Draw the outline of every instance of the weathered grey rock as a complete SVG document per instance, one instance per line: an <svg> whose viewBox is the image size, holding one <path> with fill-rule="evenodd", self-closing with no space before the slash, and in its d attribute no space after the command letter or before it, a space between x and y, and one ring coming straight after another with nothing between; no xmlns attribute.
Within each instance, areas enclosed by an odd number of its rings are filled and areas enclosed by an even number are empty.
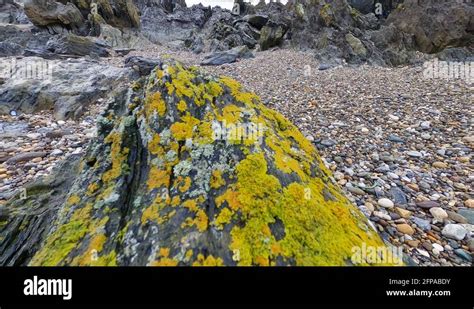
<svg viewBox="0 0 474 309"><path fill-rule="evenodd" d="M177 8L182 8L187 6L185 0L162 0L164 1L160 1L160 5L166 12L171 13Z"/></svg>
<svg viewBox="0 0 474 309"><path fill-rule="evenodd" d="M83 37L72 34L67 34L65 35L60 35L52 37L48 42L46 46L47 50L55 54L77 55L78 56L93 55L103 57L109 56L110 54L107 45L100 41L94 38L90 37Z"/></svg>
<svg viewBox="0 0 474 309"><path fill-rule="evenodd" d="M448 224L442 229L442 234L447 237L450 238L457 240L463 240L467 234L467 230L460 225L458 224Z"/></svg>
<svg viewBox="0 0 474 309"><path fill-rule="evenodd" d="M227 51L221 52L216 52L205 57L201 63L201 65L220 65L228 63L233 63L240 59L245 59L254 57L252 53L247 46L239 46Z"/></svg>
<svg viewBox="0 0 474 309"><path fill-rule="evenodd" d="M442 222L449 217L446 211L440 207L432 207L434 208L430 208L429 210L435 220L439 222Z"/></svg>
<svg viewBox="0 0 474 309"><path fill-rule="evenodd" d="M431 226L430 221L416 217L412 217L413 224L414 222L418 227L424 231L428 231L431 230Z"/></svg>
<svg viewBox="0 0 474 309"><path fill-rule="evenodd" d="M34 57L26 57L15 61L16 72L0 86L0 114L7 114L12 110L29 113L47 109L53 109L57 119L64 119L78 117L86 110L87 106L100 98L104 98L126 84L133 71L129 69L118 68L85 60L72 60L52 61ZM30 76L22 69L28 66L36 66L38 75ZM1 65L10 65L12 60L3 58L0 62Z"/></svg>
<svg viewBox="0 0 474 309"><path fill-rule="evenodd" d="M467 219L467 223L474 225L474 210L466 209L460 209L457 213Z"/></svg>
<svg viewBox="0 0 474 309"><path fill-rule="evenodd" d="M344 0L335 0L330 3L322 2L315 3L300 0L296 0L290 7L296 16L292 18L290 27L291 39L291 44L304 49L310 48L316 50L316 54L317 58L326 62L334 61L338 64L342 64L342 59L352 63L361 63L369 60L374 63L385 64L382 55L373 48L373 44L365 38L361 36L362 32L366 28L372 28L370 18L362 15L355 10Z"/></svg>
<svg viewBox="0 0 474 309"><path fill-rule="evenodd" d="M141 12L141 31L145 37L155 44L164 44L170 42L179 40L184 41L190 38L194 32L200 32L213 14L213 12L218 12L217 8L204 7L203 5L195 5L189 8L181 7L174 9L173 13L169 14L158 4L147 1L137 1L137 5ZM230 12L227 12L228 19L232 19Z"/></svg>
<svg viewBox="0 0 474 309"><path fill-rule="evenodd" d="M420 201L422 202L417 202L416 205L421 208L425 209L429 209L435 207L439 207L440 204L438 202L434 201Z"/></svg>
<svg viewBox="0 0 474 309"><path fill-rule="evenodd" d="M46 28L55 33L63 33L64 30L71 31L77 34L86 34L90 31L89 24L85 22L90 17L92 26L99 20L112 26L119 29L134 28L140 27L140 17L137 8L132 0L115 0L109 1L101 0L95 1L98 13L94 12L91 5L92 0L74 1L34 0L26 0L24 5L26 14L35 26Z"/></svg>
<svg viewBox="0 0 474 309"><path fill-rule="evenodd" d="M61 25L70 30L79 31L80 28L84 27L85 19L79 9L71 2L63 3L52 0L26 0L24 4L24 9L26 14L33 24L40 27L54 26Z"/></svg>
<svg viewBox="0 0 474 309"><path fill-rule="evenodd" d="M279 46L283 42L283 38L286 33L288 29L288 25L281 23L274 22L270 20L261 30L259 41L260 49L262 50L266 50L272 47Z"/></svg>
<svg viewBox="0 0 474 309"><path fill-rule="evenodd" d="M33 33L33 28L29 25L0 25L0 57L15 56L22 55L25 49L28 48L32 49L44 47L50 36L46 33Z"/></svg>
<svg viewBox="0 0 474 309"><path fill-rule="evenodd" d="M392 187L389 192L394 203L398 205L405 205L408 203L406 194L400 189L397 187Z"/></svg>
<svg viewBox="0 0 474 309"><path fill-rule="evenodd" d="M6 164L12 164L20 162L29 161L35 158L41 157L40 158L44 157L48 155L46 152L29 152L27 153L22 153L12 157L6 161Z"/></svg>
<svg viewBox="0 0 474 309"><path fill-rule="evenodd" d="M25 24L29 22L25 15L23 11L23 7L21 2L12 0L2 0L0 7L0 23L5 24Z"/></svg>
<svg viewBox="0 0 474 309"><path fill-rule="evenodd" d="M390 134L388 138L390 141L398 143L404 143L404 140L401 138L393 134Z"/></svg>
<svg viewBox="0 0 474 309"><path fill-rule="evenodd" d="M348 0L348 3L354 8L360 11L361 13L366 14L370 13L374 11L374 0Z"/></svg>
<svg viewBox="0 0 474 309"><path fill-rule="evenodd" d="M421 152L413 150L412 151L408 151L406 154L410 157L415 158L421 158L423 156Z"/></svg>
<svg viewBox="0 0 474 309"><path fill-rule="evenodd" d="M252 15L247 15L243 17L243 20L247 22L252 26L259 30L261 30L267 23L269 19L270 18L266 15L258 14L254 14Z"/></svg>
<svg viewBox="0 0 474 309"><path fill-rule="evenodd" d="M467 223L467 219L461 215L455 212L447 210L448 215L449 219L450 219L457 223L465 224Z"/></svg>
<svg viewBox="0 0 474 309"><path fill-rule="evenodd" d="M402 5L391 13L386 22L395 25L398 30L413 36L418 50L425 53L435 53L441 51L448 46L453 47L467 46L472 44L473 37L472 26L474 23L474 7L470 4L454 0L443 1L431 0L422 1L412 0L405 0ZM433 20L438 21L433 24ZM456 27L451 26L456 24Z"/></svg>
<svg viewBox="0 0 474 309"><path fill-rule="evenodd" d="M472 262L473 260L472 256L465 250L460 248L454 250L455 254L462 258L463 259L469 262Z"/></svg>
<svg viewBox="0 0 474 309"><path fill-rule="evenodd" d="M160 65L161 65L161 61L157 59L150 59L142 57L134 56L132 56L125 59L125 67L129 67L132 68L139 73L140 77L141 76L149 75L154 68Z"/></svg>
<svg viewBox="0 0 474 309"><path fill-rule="evenodd" d="M384 198L382 198L378 200L378 205L382 206L380 207L388 208L392 208L394 207L394 203L390 199Z"/></svg>
<svg viewBox="0 0 474 309"><path fill-rule="evenodd" d="M349 33L345 36L347 42L348 42L352 49L354 53L359 56L366 57L367 55L367 50L361 41L361 40L354 36L353 34Z"/></svg>

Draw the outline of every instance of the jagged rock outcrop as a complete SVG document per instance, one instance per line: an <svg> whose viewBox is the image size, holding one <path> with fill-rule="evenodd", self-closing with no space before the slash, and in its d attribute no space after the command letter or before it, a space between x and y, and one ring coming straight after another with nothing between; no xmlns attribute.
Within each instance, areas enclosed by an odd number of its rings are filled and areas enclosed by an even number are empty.
<svg viewBox="0 0 474 309"><path fill-rule="evenodd" d="M289 10L285 6L280 3L274 3L272 2L261 8L256 11L260 14L267 17L267 21L259 28L260 24L255 26L260 30L260 35L258 41L261 50L266 50L273 47L282 45L286 35L290 27L291 23L291 15ZM249 22L251 25L254 19L250 18Z"/></svg>
<svg viewBox="0 0 474 309"><path fill-rule="evenodd" d="M71 2L63 3L51 0L27 0L24 7L25 13L33 24L39 27L58 26L74 31L78 31L85 26L85 22L86 18L84 18L80 10Z"/></svg>
<svg viewBox="0 0 474 309"><path fill-rule="evenodd" d="M387 17L392 11L394 9L405 0L348 0L348 2L351 6L359 11L364 14L375 13L379 16Z"/></svg>
<svg viewBox="0 0 474 309"><path fill-rule="evenodd" d="M29 22L26 16L23 11L23 4L21 0L2 0L0 3L0 23L7 24L26 24Z"/></svg>
<svg viewBox="0 0 474 309"><path fill-rule="evenodd" d="M127 85L127 82L132 75L132 70L118 68L82 59L74 60L47 60L36 57L25 57L21 59L1 58L0 66L7 74L6 78L0 88L0 114L8 114L11 110L27 113L53 109L56 119L74 118L80 116L86 109L88 105L100 99L104 99L112 93ZM35 68L33 70L27 68Z"/></svg>
<svg viewBox="0 0 474 309"><path fill-rule="evenodd" d="M289 4L289 8L294 14L291 26L291 44L299 48L306 49L314 49L316 52L316 57L324 62L341 63L344 61L351 63L360 63L367 62L375 64L386 64L381 54L366 35L366 30L376 28L369 14L365 16L351 7L346 0L324 0L320 1L314 0L297 0Z"/></svg>
<svg viewBox="0 0 474 309"><path fill-rule="evenodd" d="M141 30L144 36L153 43L158 44L164 44L175 41L185 41L190 36L193 31L199 31L204 25L212 14L211 9L200 5L195 5L189 8L178 6L171 13L166 11L159 3L144 1L138 1L137 5L141 13Z"/></svg>
<svg viewBox="0 0 474 309"><path fill-rule="evenodd" d="M366 218L344 197L320 159L314 147L291 123L278 113L266 108L255 94L247 92L235 81L226 77L207 76L193 68L187 69L172 60L159 65L149 76L137 80L128 91L121 92L110 100L108 108L98 121L98 136L79 160L73 157L47 179L30 185L23 200L20 195L6 203L0 225L0 265L349 265L353 246L383 246L383 242L369 225Z"/></svg>
<svg viewBox="0 0 474 309"><path fill-rule="evenodd" d="M187 7L185 0L160 0L159 2L161 6L165 9L166 12L171 13L177 8L182 7Z"/></svg>
<svg viewBox="0 0 474 309"><path fill-rule="evenodd" d="M139 11L132 0L100 1L83 0L65 1L43 0L24 0L24 4L16 4L19 8L16 20L9 20L10 23L27 23L31 22L28 26L14 25L23 32L18 31L13 37L12 32L12 26L0 26L0 37L9 35L10 37L0 43L0 55L34 55L50 59L55 57L54 50L58 50L58 54L85 55L95 55L106 56L110 53L104 49L118 49L144 47L151 44L139 31L140 25ZM91 49L91 54L84 53ZM25 36L32 40L24 40ZM19 17L24 16L25 22ZM0 9L0 19L3 17ZM44 43L49 40L49 45Z"/></svg>
<svg viewBox="0 0 474 309"><path fill-rule="evenodd" d="M83 37L72 34L68 34L64 35L57 35L53 37L47 42L46 47L47 50L55 54L60 54L80 56L84 56L88 55L93 56L105 57L110 55L107 45L103 42L94 38L88 37Z"/></svg>
<svg viewBox="0 0 474 309"><path fill-rule="evenodd" d="M281 44L289 26L290 14L282 4L274 3L264 6L257 10L247 4L243 5L247 8L239 14L234 14L230 11L217 7L210 8L199 5L188 7L177 6L172 12L168 12L159 3L139 1L137 4L141 11L142 29L143 34L152 42L158 44L166 44L173 47L186 47L196 53L209 53L229 50L244 45L251 49L257 48L258 44L265 49Z"/></svg>
<svg viewBox="0 0 474 309"><path fill-rule="evenodd" d="M132 28L138 28L140 25L140 17L137 9L132 0L115 0L111 1L101 0L94 1L88 0L57 1L51 0L25 0L24 9L26 14L33 24L39 27L47 27L54 30L54 27L58 27L73 31L77 33L87 33L91 27L90 22L97 18L102 19L108 24L119 29Z"/></svg>
<svg viewBox="0 0 474 309"><path fill-rule="evenodd" d="M431 54L440 52L448 47L462 47L474 45L474 3L468 1L446 0L447 1L427 0L423 1L411 0L405 0L397 9L392 12L387 21L389 24L393 24L398 30L413 36L415 41L417 50L426 53Z"/></svg>
<svg viewBox="0 0 474 309"><path fill-rule="evenodd" d="M366 14L372 13L374 12L374 8L375 0L348 0L348 3L354 8L360 11L361 13Z"/></svg>
<svg viewBox="0 0 474 309"><path fill-rule="evenodd" d="M38 49L43 48L46 44L50 37L47 33L41 32L35 32L31 25L5 24L7 25L0 25L0 57L15 56L22 55L25 49Z"/></svg>
<svg viewBox="0 0 474 309"><path fill-rule="evenodd" d="M216 52L209 55L205 57L201 63L201 65L219 65L236 62L237 60L242 59L250 58L254 57L252 53L245 44L244 46L239 46L227 51L221 52Z"/></svg>
<svg viewBox="0 0 474 309"><path fill-rule="evenodd" d="M317 58L324 62L333 63L365 63L381 65L398 65L417 62L430 57L425 54L439 53L447 48L456 47L464 48L447 54L465 56L472 52L474 5L453 0L441 1L419 1L415 0L395 1L375 1L315 0L295 0L286 5L294 15L290 29L291 44L299 48L315 50ZM369 7L373 7L375 2L383 4L383 13L378 19ZM381 18L388 15L388 19ZM361 12L368 14L362 16Z"/></svg>

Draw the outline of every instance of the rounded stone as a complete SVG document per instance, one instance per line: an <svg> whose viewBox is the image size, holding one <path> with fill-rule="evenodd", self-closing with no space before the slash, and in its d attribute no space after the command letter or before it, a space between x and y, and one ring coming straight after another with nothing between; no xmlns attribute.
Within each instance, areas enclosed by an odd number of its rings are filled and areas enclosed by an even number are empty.
<svg viewBox="0 0 474 309"><path fill-rule="evenodd" d="M467 231L464 227L458 224L447 224L443 229L441 234L449 238L457 240L461 240L465 238Z"/></svg>
<svg viewBox="0 0 474 309"><path fill-rule="evenodd" d="M382 206L380 207L388 208L392 208L394 207L394 203L389 199L385 198L382 198L378 200L378 205Z"/></svg>
<svg viewBox="0 0 474 309"><path fill-rule="evenodd" d="M401 233L409 235L413 235L414 234L414 230L410 225L406 224L398 224L397 226L397 230Z"/></svg>
<svg viewBox="0 0 474 309"><path fill-rule="evenodd" d="M446 211L440 207L434 207L429 209L430 212L434 218L436 220L440 222L441 222L449 217Z"/></svg>
<svg viewBox="0 0 474 309"><path fill-rule="evenodd" d="M464 204L466 207L470 208L474 208L474 199L469 199L465 201Z"/></svg>

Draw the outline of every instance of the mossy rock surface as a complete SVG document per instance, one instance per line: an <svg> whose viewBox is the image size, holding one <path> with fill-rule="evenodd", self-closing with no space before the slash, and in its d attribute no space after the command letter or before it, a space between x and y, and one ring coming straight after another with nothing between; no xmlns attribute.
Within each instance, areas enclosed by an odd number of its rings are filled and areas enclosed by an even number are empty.
<svg viewBox="0 0 474 309"><path fill-rule="evenodd" d="M67 179L35 191L23 200L17 198L9 202L7 209L16 209L8 214L8 223L0 227L0 264L5 265L226 265L349 265L354 246L385 246L379 236L369 225L365 217L351 204L334 183L312 144L282 115L265 107L255 94L247 92L235 81L229 78L203 75L197 68L185 68L172 60L161 64L148 76L133 83L129 90L113 98L98 122L98 136L77 164L67 164L50 177L58 182L59 176ZM33 233L32 224L40 231L33 244L27 237ZM227 127L226 134L215 136L218 125ZM42 209L33 216L28 212L33 209ZM243 133L237 128L251 128Z"/></svg>

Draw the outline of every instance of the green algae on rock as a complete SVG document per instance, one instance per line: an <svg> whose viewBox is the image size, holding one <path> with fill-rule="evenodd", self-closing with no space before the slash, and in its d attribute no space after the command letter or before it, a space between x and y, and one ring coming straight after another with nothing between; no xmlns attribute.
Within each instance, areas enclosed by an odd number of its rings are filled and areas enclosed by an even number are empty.
<svg viewBox="0 0 474 309"><path fill-rule="evenodd" d="M235 81L229 78L203 75L197 68L185 68L179 63L170 60L161 64L149 75L133 83L129 90L111 98L108 108L98 120L98 137L91 144L87 152L72 170L63 169L56 172L67 178L67 186L43 190L22 200L18 197L9 202L7 209L22 205L22 215L12 212L5 225L0 225L0 265L86 265L215 266L351 265L353 250L362 246L384 248L384 243L362 214L344 196L321 161L313 145L282 115L265 107L255 94L247 92ZM34 214L39 219L47 215L47 220L29 220L28 211L38 207L46 211ZM396 264L398 260L387 252L377 264ZM34 228L42 230L33 243L27 241ZM20 254L11 248L22 246ZM220 134L215 134L216 125L220 126Z"/></svg>

